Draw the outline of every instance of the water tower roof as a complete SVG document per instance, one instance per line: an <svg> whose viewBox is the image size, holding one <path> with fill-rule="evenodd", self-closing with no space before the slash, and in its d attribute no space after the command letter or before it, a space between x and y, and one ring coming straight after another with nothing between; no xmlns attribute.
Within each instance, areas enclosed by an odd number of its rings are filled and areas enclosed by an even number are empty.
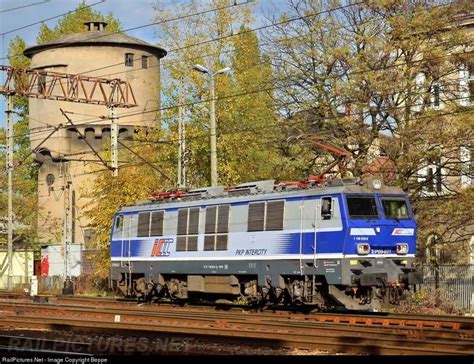
<svg viewBox="0 0 474 364"><path fill-rule="evenodd" d="M53 41L27 48L24 52L24 55L31 58L36 54L50 49L66 47L95 46L108 46L134 48L148 52L154 55L158 58L164 57L167 53L163 48L153 46L146 42L137 38L121 33L111 33L104 31L107 23L103 22L88 22L84 23L88 28L88 31L84 32L65 35Z"/></svg>

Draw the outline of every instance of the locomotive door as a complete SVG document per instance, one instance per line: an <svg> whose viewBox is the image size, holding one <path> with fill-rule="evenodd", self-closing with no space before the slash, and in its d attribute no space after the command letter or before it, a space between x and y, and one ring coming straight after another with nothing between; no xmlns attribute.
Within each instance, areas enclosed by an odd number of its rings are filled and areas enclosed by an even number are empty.
<svg viewBox="0 0 474 364"><path fill-rule="evenodd" d="M130 261L131 257L131 246L130 239L132 227L132 221L131 216L125 215L123 220L123 226L121 232L121 255L120 253L121 259L121 267L129 266Z"/></svg>
<svg viewBox="0 0 474 364"><path fill-rule="evenodd" d="M299 264L300 274L303 275L304 273L303 269L304 269L303 261L303 257L304 249L303 251L304 233L303 227L304 215L304 201L302 201L299 207L300 217L300 226L299 247Z"/></svg>
<svg viewBox="0 0 474 364"><path fill-rule="evenodd" d="M320 219L321 204L321 200L317 199L315 203L314 220L313 227L314 225L314 232L313 247L312 245L313 251L313 267L317 268L317 247L318 239L317 232Z"/></svg>
<svg viewBox="0 0 474 364"><path fill-rule="evenodd" d="M131 294L132 280L132 272L131 249L131 239L133 235L134 229L134 219L132 215L125 215L124 222L124 234L122 242L122 257L123 257L122 261L128 269L128 282L127 286L129 291L128 293Z"/></svg>

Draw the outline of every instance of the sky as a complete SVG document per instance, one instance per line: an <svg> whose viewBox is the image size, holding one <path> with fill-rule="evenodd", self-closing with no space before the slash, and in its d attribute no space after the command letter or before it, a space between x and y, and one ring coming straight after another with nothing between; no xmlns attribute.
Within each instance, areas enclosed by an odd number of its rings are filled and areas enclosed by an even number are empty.
<svg viewBox="0 0 474 364"><path fill-rule="evenodd" d="M2 59L8 47L9 41L18 35L24 39L29 47L36 44L36 38L41 24L34 25L27 28L11 32L12 30L72 11L83 1L81 0L0 0L0 34L2 34ZM123 28L126 29L153 22L153 6L157 0L85 0L86 4L97 4L91 7L95 10L107 15L110 12L121 21ZM127 34L142 39L151 43L156 43L153 27L149 27L127 32ZM61 18L56 18L44 22L52 29ZM165 6L171 4L172 0L168 1L164 1ZM7 11L18 7L19 9Z"/></svg>
<svg viewBox="0 0 474 364"><path fill-rule="evenodd" d="M61 18L59 16L75 9L83 0L0 0L0 27L1 43L0 64L7 65L6 55L10 41L17 36L23 38L28 46L36 45L36 39L42 20L52 29ZM155 45L160 42L156 35L156 25L133 30L128 29L152 23L154 15L153 6L157 4L157 0L85 0L86 4L96 4L91 8L104 14L110 13L120 20L122 26L128 35L141 39L151 44ZM255 15L255 26L260 25L269 8L279 9L286 0L259 0ZM5 127L5 97L0 97L0 127ZM184 4L189 3L193 0L160 0L160 4L166 8L179 2ZM5 75L1 74L0 80L3 84ZM238 4L246 0L236 0ZM194 0L199 1L208 2L208 0ZM54 19L46 20L54 17Z"/></svg>

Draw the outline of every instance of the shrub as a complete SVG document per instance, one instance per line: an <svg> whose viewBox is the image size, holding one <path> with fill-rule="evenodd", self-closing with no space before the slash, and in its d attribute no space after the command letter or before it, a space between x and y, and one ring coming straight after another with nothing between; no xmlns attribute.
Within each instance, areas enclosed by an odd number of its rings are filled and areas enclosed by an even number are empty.
<svg viewBox="0 0 474 364"><path fill-rule="evenodd" d="M74 294L93 295L107 295L110 291L109 286L108 277L102 277L95 275L82 275L74 278Z"/></svg>
<svg viewBox="0 0 474 364"><path fill-rule="evenodd" d="M395 309L396 313L409 314L418 314L441 315L447 314L452 315L462 315L463 311L456 307L452 299L449 298L445 291L441 289L432 290L425 290L421 289L416 292L408 292L403 300L401 300L400 305Z"/></svg>

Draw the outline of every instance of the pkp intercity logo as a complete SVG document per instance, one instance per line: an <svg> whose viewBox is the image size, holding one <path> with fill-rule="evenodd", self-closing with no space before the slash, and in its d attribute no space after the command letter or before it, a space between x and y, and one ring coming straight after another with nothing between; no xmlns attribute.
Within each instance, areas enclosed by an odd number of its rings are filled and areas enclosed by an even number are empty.
<svg viewBox="0 0 474 364"><path fill-rule="evenodd" d="M169 256L170 254L170 250L169 252L170 247L173 242L173 239L169 238L167 239L156 239L153 246L151 253L151 257L164 256Z"/></svg>

